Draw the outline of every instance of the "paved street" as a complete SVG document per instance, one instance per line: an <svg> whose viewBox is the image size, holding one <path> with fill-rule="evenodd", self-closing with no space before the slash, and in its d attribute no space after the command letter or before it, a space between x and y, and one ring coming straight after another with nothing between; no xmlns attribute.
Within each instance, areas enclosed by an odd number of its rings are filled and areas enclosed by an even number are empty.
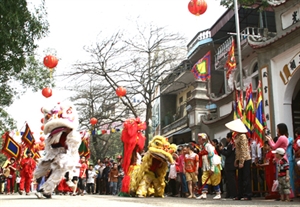
<svg viewBox="0 0 300 207"><path fill-rule="evenodd" d="M178 198L169 197L163 198L128 198L113 196L94 195L76 196L62 196L56 195L51 199L37 199L34 194L28 196L12 195L0 195L0 207L96 207L100 206L111 207L153 207L165 207L169 206L176 207L185 207L198 206L211 207L220 206L224 207L237 206L249 207L264 206L270 207L283 206L300 206L300 199L297 199L292 202L284 202L269 200L265 200L262 198L256 198L251 201L237 201L227 200L213 201L211 196L206 200L201 200Z"/></svg>

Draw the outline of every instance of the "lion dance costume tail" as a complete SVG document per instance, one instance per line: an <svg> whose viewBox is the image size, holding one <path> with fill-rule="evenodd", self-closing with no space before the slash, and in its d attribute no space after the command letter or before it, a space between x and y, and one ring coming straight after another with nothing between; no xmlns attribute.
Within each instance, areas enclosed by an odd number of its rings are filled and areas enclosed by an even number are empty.
<svg viewBox="0 0 300 207"><path fill-rule="evenodd" d="M130 193L130 170L129 170L131 165L135 164L134 161L137 155L137 153L139 153L143 150L145 143L145 139L146 139L143 133L142 132L147 128L146 123L141 121L140 118L133 118L125 121L123 125L125 125L124 126L121 137L121 141L123 142L124 146L124 156L122 166L125 174L122 183L121 195L129 195Z"/></svg>

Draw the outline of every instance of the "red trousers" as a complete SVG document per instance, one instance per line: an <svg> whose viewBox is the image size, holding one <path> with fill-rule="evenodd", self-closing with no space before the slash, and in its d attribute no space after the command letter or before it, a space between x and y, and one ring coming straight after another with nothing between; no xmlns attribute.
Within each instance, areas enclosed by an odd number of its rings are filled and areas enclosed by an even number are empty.
<svg viewBox="0 0 300 207"><path fill-rule="evenodd" d="M7 193L13 193L14 192L14 188L16 177L17 176L13 175L12 178L7 178L7 183L6 187Z"/></svg>
<svg viewBox="0 0 300 207"><path fill-rule="evenodd" d="M32 175L24 174L26 175L21 175L20 186L20 191L24 191L24 186L25 188L25 192L28 193L30 192L30 187L32 180Z"/></svg>

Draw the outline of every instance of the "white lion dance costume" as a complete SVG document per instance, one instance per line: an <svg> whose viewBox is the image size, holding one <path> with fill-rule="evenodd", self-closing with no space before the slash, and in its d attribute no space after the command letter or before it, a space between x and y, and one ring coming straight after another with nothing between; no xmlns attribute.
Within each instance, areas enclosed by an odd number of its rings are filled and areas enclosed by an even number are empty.
<svg viewBox="0 0 300 207"><path fill-rule="evenodd" d="M43 108L44 118L44 133L49 134L45 142L45 151L46 155L42 158L39 161L37 168L34 173L34 176L36 179L46 175L50 171L50 175L45 183L42 185L40 190L36 194L38 198L43 198L43 196L47 198L51 198L52 193L58 184L64 176L66 172L69 172L69 180L71 180L73 176L72 174L73 170L79 161L79 157L78 150L81 140L79 133L75 131L78 125L77 114L74 106L70 103L65 103L59 104L59 103L51 109Z"/></svg>

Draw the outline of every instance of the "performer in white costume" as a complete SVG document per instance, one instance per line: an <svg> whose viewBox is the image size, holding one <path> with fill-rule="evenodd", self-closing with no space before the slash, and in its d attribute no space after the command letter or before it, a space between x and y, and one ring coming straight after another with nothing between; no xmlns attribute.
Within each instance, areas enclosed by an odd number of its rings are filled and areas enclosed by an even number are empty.
<svg viewBox="0 0 300 207"><path fill-rule="evenodd" d="M203 165L202 168L203 172L202 179L202 183L204 186L202 191L202 195L196 198L199 199L206 199L207 197L208 189L208 185L212 185L216 194L216 196L212 198L215 199L221 199L221 193L219 185L221 180L221 158L217 153L214 147L210 142L208 137L207 134L203 133L199 133L198 136L198 141L200 146L204 148L207 152L209 154L202 156Z"/></svg>
<svg viewBox="0 0 300 207"><path fill-rule="evenodd" d="M66 183L71 187L75 185L71 182L73 175L73 171L79 160L79 156L78 149L81 142L81 137L76 131L78 124L77 116L75 108L71 103L59 103L54 107L49 109L45 108L42 109L44 116L44 133L49 135L45 141L45 151L46 155L42 158L39 161L37 168L34 173L34 176L36 179L46 175L49 170L51 170L50 175L45 183L41 187L41 189L35 194L39 198L51 198L52 193L61 180L64 176L66 172L69 172L69 182Z"/></svg>

